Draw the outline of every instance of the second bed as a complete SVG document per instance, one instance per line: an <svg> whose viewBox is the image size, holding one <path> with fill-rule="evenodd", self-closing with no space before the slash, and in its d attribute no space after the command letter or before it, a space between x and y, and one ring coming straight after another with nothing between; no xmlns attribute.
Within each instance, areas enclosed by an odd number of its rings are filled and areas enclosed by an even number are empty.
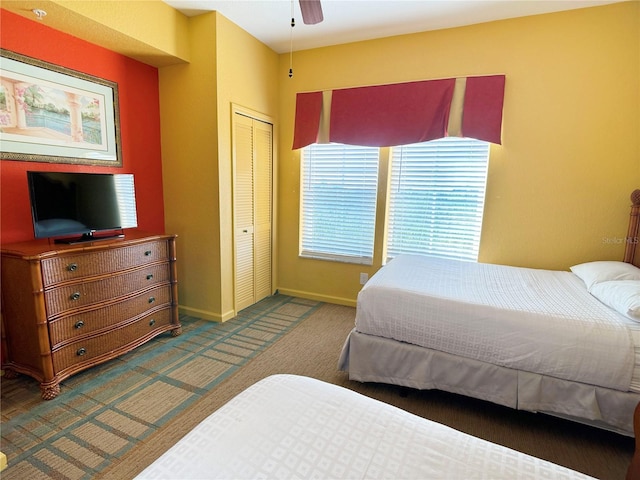
<svg viewBox="0 0 640 480"><path fill-rule="evenodd" d="M466 395L519 409L551 413L629 435L633 434L632 420L634 408L640 400L640 323L602 301L615 296L597 298L593 293L598 278L609 276L623 288L633 281L640 281L640 269L626 262L593 262L576 268L576 272L540 270L406 255L395 258L374 275L359 293L355 326L345 343L339 364L352 380L395 384L420 389L438 389ZM631 289L640 289L640 284L631 283Z"/></svg>

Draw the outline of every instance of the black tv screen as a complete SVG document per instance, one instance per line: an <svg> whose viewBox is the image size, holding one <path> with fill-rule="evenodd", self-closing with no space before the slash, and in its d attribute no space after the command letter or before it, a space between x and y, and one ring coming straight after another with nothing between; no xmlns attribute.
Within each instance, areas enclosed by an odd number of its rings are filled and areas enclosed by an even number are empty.
<svg viewBox="0 0 640 480"><path fill-rule="evenodd" d="M57 172L41 172L29 171L27 173L35 238L46 238L68 236L72 238L60 240L89 240L94 238L94 233L102 231L111 231L137 227L137 218L133 174L116 174Z"/></svg>

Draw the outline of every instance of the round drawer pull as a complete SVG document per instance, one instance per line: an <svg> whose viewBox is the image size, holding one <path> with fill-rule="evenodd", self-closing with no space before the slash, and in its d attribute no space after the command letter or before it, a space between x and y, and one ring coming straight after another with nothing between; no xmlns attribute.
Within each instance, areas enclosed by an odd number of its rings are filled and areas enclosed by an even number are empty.
<svg viewBox="0 0 640 480"><path fill-rule="evenodd" d="M87 352L85 348L84 347L79 349L78 349L76 353L77 353L77 356L84 356Z"/></svg>
<svg viewBox="0 0 640 480"><path fill-rule="evenodd" d="M148 250L144 252L144 255L147 256L151 256L152 252L151 250Z"/></svg>
<svg viewBox="0 0 640 480"><path fill-rule="evenodd" d="M149 280L153 279L153 274L148 274L146 277L147 280Z"/></svg>
<svg viewBox="0 0 640 480"><path fill-rule="evenodd" d="M151 296L150 298L149 296L148 303L150 303L150 304L155 302L156 298L155 300L155 297Z"/></svg>
<svg viewBox="0 0 640 480"><path fill-rule="evenodd" d="M77 270L78 266L76 263L70 263L72 264L68 264L66 268L68 272L73 272Z"/></svg>
<svg viewBox="0 0 640 480"><path fill-rule="evenodd" d="M79 299L81 295L80 292L75 292L70 295L70 300L75 301Z"/></svg>
<svg viewBox="0 0 640 480"><path fill-rule="evenodd" d="M74 324L76 325L74 325L76 329L79 329L85 326L84 321L80 320L79 321Z"/></svg>
<svg viewBox="0 0 640 480"><path fill-rule="evenodd" d="M149 326L154 326L156 322L155 319L151 319L149 322Z"/></svg>

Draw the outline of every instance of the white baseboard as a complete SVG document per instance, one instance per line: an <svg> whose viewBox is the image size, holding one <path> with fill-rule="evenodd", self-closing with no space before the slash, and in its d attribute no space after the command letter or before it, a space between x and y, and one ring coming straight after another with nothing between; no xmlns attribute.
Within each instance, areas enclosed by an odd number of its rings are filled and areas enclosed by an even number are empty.
<svg viewBox="0 0 640 480"><path fill-rule="evenodd" d="M278 291L281 294L301 298L346 306L355 307L356 305L356 300L340 297L331 296L325 295L321 295L309 292L290 289L285 289L279 288Z"/></svg>

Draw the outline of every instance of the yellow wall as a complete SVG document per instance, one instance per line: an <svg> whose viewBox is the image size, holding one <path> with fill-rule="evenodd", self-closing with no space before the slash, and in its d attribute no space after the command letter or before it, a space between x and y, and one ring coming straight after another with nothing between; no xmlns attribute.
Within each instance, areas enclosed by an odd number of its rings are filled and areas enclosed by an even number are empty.
<svg viewBox="0 0 640 480"><path fill-rule="evenodd" d="M159 70L166 230L178 234L178 270L180 305L183 312L211 320L227 320L235 315L233 289L233 252L231 106L235 104L277 119L277 103L276 76L278 57L274 52L222 16L214 12L191 18L189 28L191 62L187 65L164 67Z"/></svg>
<svg viewBox="0 0 640 480"><path fill-rule="evenodd" d="M310 50L294 53L294 79L280 82L279 244L279 288L281 292L353 305L359 288L359 272L374 273L380 265L380 255L372 267L299 258L299 152L291 151L296 92L436 78L505 73L506 83L502 146L492 146L479 261L564 270L576 262L599 259L622 259L630 192L640 184L640 2L629 2L604 6ZM288 68L288 55L280 55L280 71ZM381 239L381 224L376 238Z"/></svg>
<svg viewBox="0 0 640 480"><path fill-rule="evenodd" d="M182 309L193 315L211 318L220 311L220 245L218 179L218 156L216 75L216 13L191 18L189 28L191 51L191 63L167 67L159 69L163 178L166 231L178 234L177 250L178 266L179 303Z"/></svg>
<svg viewBox="0 0 640 480"><path fill-rule="evenodd" d="M227 319L235 315L234 307L233 244L233 227L232 154L232 104L262 119L269 119L276 125L273 136L277 135L278 110L278 55L221 15L218 15L218 59L217 63L218 81L218 139L219 173L218 185L220 198L221 306L222 319ZM274 173L277 167L277 155L275 159Z"/></svg>

